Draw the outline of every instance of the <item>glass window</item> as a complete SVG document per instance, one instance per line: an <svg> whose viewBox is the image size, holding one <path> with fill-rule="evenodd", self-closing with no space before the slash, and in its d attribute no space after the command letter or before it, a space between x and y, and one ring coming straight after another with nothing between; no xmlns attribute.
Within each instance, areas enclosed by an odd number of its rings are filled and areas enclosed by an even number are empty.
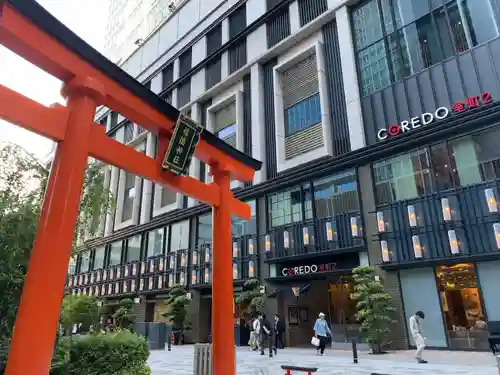
<svg viewBox="0 0 500 375"><path fill-rule="evenodd" d="M236 124L231 124L222 129L223 130L218 131L216 135L221 139L232 136L232 135L236 134Z"/></svg>
<svg viewBox="0 0 500 375"><path fill-rule="evenodd" d="M197 245L211 244L212 240L212 214L207 214L209 215L204 215L199 217L198 220L198 232Z"/></svg>
<svg viewBox="0 0 500 375"><path fill-rule="evenodd" d="M126 262L130 262L137 261L141 259L140 254L141 256L141 235L137 235L128 239L127 248L127 253Z"/></svg>
<svg viewBox="0 0 500 375"><path fill-rule="evenodd" d="M132 218L133 211L133 207L135 195L135 175L124 171L125 175L125 181L124 196L122 216L122 221L126 221Z"/></svg>
<svg viewBox="0 0 500 375"><path fill-rule="evenodd" d="M460 138L450 142L451 152L450 157L452 161L453 169L455 179L460 186L466 186L498 178L500 177L500 149L498 146L498 140L500 136L500 127L495 129Z"/></svg>
<svg viewBox="0 0 500 375"><path fill-rule="evenodd" d="M301 187L297 187L290 190L281 192L268 196L268 206L270 227L280 226L302 221L305 219L312 219L312 197L309 184L306 184Z"/></svg>
<svg viewBox="0 0 500 375"><path fill-rule="evenodd" d="M374 172L375 187L377 199L379 204L387 203L395 201L410 199L432 193L432 188L430 174L430 164L429 155L426 149L421 149L409 153L403 154L375 164L373 168Z"/></svg>
<svg viewBox="0 0 500 375"><path fill-rule="evenodd" d="M355 9L353 13L353 23L356 45L359 50L369 45L382 38L383 34L382 31L381 18L378 7L377 0L372 0Z"/></svg>
<svg viewBox="0 0 500 375"><path fill-rule="evenodd" d="M124 144L126 144L132 140L133 139L134 129L134 124L131 122L127 122L124 127Z"/></svg>
<svg viewBox="0 0 500 375"><path fill-rule="evenodd" d="M255 199L251 201L245 203L249 204L251 208L251 215L252 215L250 220L245 220L239 217L233 216L232 219L232 233L233 237L239 237L244 235L253 234L257 234L256 221L256 204Z"/></svg>
<svg viewBox="0 0 500 375"><path fill-rule="evenodd" d="M89 271L90 263L90 251L88 251L86 252L81 254L80 273L88 272Z"/></svg>
<svg viewBox="0 0 500 375"><path fill-rule="evenodd" d="M171 238L170 251L175 251L188 248L189 236L189 221L186 220L182 222L171 225Z"/></svg>
<svg viewBox="0 0 500 375"><path fill-rule="evenodd" d="M319 93L317 93L294 105L285 109L285 127L287 136L308 128L321 122L321 107Z"/></svg>
<svg viewBox="0 0 500 375"><path fill-rule="evenodd" d="M357 7L352 14L361 89L363 95L368 95L404 78L431 66L449 57L465 51L498 36L498 27L491 4L491 0L457 0L447 1L445 5L431 11L430 2L421 0L371 0Z"/></svg>
<svg viewBox="0 0 500 375"><path fill-rule="evenodd" d="M104 268L105 252L105 247L100 247L96 249L95 250L95 254L93 268L95 270Z"/></svg>
<svg viewBox="0 0 500 375"><path fill-rule="evenodd" d="M319 180L313 181L314 191L314 199L316 214L316 218L325 218L332 217L339 213L346 213L359 210L358 190L355 172L353 171L347 173L326 178Z"/></svg>
<svg viewBox="0 0 500 375"><path fill-rule="evenodd" d="M165 232L166 228L162 228L151 231L147 234L148 236L147 257L150 257L162 254L164 246Z"/></svg>
<svg viewBox="0 0 500 375"><path fill-rule="evenodd" d="M161 200L161 206L164 207L168 205L173 204L177 202L177 193L167 187L163 187L157 186L157 188L161 188L162 189Z"/></svg>
<svg viewBox="0 0 500 375"><path fill-rule="evenodd" d="M447 147L444 143L440 143L431 147L431 155L433 164L434 172L434 178L436 182L437 188L440 190L445 190L453 188L454 185L452 179L452 171L453 167L449 159L449 155Z"/></svg>
<svg viewBox="0 0 500 375"><path fill-rule="evenodd" d="M118 242L116 242L112 244L111 243L109 254L109 262L108 262L110 267L115 266L121 264L122 243L122 241Z"/></svg>

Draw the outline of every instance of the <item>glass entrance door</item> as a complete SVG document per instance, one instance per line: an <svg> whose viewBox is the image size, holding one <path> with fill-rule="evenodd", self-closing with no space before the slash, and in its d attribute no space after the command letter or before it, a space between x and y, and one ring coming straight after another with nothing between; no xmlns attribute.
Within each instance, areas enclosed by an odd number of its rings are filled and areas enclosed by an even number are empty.
<svg viewBox="0 0 500 375"><path fill-rule="evenodd" d="M354 282L351 276L341 276L335 283L329 283L328 289L329 299L329 308L330 324L332 332L332 339L334 343L344 343L349 342L354 339L357 339L360 343L361 336L359 333L359 325L356 319L356 302L350 298L354 290Z"/></svg>

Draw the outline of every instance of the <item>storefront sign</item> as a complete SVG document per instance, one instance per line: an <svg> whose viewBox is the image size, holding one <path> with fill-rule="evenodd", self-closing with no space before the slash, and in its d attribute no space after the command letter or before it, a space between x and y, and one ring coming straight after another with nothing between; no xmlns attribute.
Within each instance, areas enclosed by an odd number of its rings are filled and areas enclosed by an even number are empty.
<svg viewBox="0 0 500 375"><path fill-rule="evenodd" d="M481 107L483 105L491 104L493 100L490 92L484 92L478 96L469 97L462 101L452 104L450 108L446 107L440 107L432 113L425 113L407 120L403 121L399 124L393 124L386 128L380 129L377 133L377 139L382 140L397 136L402 133L405 133L433 123L446 118L451 114L456 113L461 113L473 108Z"/></svg>
<svg viewBox="0 0 500 375"><path fill-rule="evenodd" d="M284 267L281 272L282 276L290 276L301 275L320 272L328 272L332 271L336 269L336 263L325 263L323 264L302 265L293 267Z"/></svg>

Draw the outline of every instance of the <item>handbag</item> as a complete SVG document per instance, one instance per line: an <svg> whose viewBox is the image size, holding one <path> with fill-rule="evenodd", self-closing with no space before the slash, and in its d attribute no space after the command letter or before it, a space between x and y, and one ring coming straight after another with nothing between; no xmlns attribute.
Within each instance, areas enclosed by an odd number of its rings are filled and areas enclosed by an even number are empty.
<svg viewBox="0 0 500 375"><path fill-rule="evenodd" d="M311 340L311 344L316 347L319 347L320 345L320 340L316 337L312 337Z"/></svg>

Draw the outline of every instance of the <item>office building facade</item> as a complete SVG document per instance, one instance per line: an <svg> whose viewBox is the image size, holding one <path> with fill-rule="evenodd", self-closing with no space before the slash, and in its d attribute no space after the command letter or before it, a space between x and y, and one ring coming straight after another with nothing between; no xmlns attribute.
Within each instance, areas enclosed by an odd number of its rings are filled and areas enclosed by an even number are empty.
<svg viewBox="0 0 500 375"><path fill-rule="evenodd" d="M500 4L493 0L366 0L361 2L338 0L212 0L201 3L188 1L121 66L171 104L232 145L264 163L251 184L233 184L234 195L252 205L251 221L233 220L233 247L226 252L232 257L235 296L248 278L260 278L266 287L268 313L278 313L286 320L288 345L308 345L315 319L320 311L327 314L336 344L359 337L353 294L352 269L360 265L373 265L393 300L397 322L388 338L395 349L414 345L406 327L409 317L417 310L425 311L428 346L457 349L487 349L487 334L477 321L500 321L500 306L494 292L495 274L500 270L499 143L500 49L499 28ZM183 283L192 295L192 341L208 341L210 333L211 279L211 215L209 207L115 168L105 169L106 183L118 201L116 211L101 219L101 234L85 244L92 250L81 253L69 279L72 292L97 294L110 304L126 295L140 298L140 321L161 321L166 287ZM111 137L155 158L155 136L104 108L96 115ZM189 175L209 183L209 167L194 160ZM235 307L235 323L240 321Z"/></svg>

